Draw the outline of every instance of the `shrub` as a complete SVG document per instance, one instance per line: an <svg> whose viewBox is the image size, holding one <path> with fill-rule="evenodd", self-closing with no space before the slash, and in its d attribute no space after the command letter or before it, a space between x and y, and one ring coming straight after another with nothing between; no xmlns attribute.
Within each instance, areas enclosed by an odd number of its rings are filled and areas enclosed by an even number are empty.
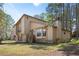
<svg viewBox="0 0 79 59"><path fill-rule="evenodd" d="M59 48L63 48L67 45L62 43L58 45Z"/></svg>
<svg viewBox="0 0 79 59"><path fill-rule="evenodd" d="M79 44L79 40L78 41L77 39L76 44Z"/></svg>
<svg viewBox="0 0 79 59"><path fill-rule="evenodd" d="M73 44L77 44L75 45L79 44L79 40L73 39L72 39L70 43Z"/></svg>

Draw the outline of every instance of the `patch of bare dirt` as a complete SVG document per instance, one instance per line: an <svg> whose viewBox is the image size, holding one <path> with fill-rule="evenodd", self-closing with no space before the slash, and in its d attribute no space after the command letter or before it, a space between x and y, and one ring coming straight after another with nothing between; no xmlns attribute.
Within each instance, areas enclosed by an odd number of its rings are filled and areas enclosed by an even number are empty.
<svg viewBox="0 0 79 59"><path fill-rule="evenodd" d="M79 56L79 46L77 45L70 45L66 46L62 49L57 50L49 53L48 55L51 56Z"/></svg>

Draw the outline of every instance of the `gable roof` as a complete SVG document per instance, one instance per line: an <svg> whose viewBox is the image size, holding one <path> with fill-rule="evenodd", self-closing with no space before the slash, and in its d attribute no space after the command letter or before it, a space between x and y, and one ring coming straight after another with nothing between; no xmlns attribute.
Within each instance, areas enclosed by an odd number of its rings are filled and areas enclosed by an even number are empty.
<svg viewBox="0 0 79 59"><path fill-rule="evenodd" d="M35 19L39 21L41 21L47 23L48 23L48 22L38 18L25 14L23 14L19 20L15 23L13 27L25 16L27 16ZM55 18L55 20L53 20L52 26L54 22L58 20L60 21L60 19L59 18L61 17L56 17L58 18Z"/></svg>
<svg viewBox="0 0 79 59"><path fill-rule="evenodd" d="M41 19L39 19L35 17L25 14L23 14L21 18L14 24L14 26L25 16L27 16L35 19L43 22L48 22Z"/></svg>

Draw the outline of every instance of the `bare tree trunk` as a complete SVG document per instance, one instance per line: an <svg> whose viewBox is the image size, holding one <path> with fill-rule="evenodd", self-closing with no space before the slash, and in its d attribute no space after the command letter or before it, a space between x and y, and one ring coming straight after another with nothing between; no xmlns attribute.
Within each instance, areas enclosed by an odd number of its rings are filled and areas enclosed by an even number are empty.
<svg viewBox="0 0 79 59"><path fill-rule="evenodd" d="M76 37L78 40L78 9L77 11L78 7L76 3Z"/></svg>

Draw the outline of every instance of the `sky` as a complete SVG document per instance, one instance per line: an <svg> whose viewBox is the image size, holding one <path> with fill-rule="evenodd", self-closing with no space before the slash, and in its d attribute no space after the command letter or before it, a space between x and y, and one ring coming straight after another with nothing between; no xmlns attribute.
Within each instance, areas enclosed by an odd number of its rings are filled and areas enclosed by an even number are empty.
<svg viewBox="0 0 79 59"><path fill-rule="evenodd" d="M46 11L47 4L45 3L41 4L43 3L39 4L33 3L35 4L31 3L12 3L14 4L10 3L6 3L8 4L4 4L4 10L7 14L11 15L11 16L15 21L15 22L19 20L20 17L24 14L26 14L32 16L40 14Z"/></svg>

